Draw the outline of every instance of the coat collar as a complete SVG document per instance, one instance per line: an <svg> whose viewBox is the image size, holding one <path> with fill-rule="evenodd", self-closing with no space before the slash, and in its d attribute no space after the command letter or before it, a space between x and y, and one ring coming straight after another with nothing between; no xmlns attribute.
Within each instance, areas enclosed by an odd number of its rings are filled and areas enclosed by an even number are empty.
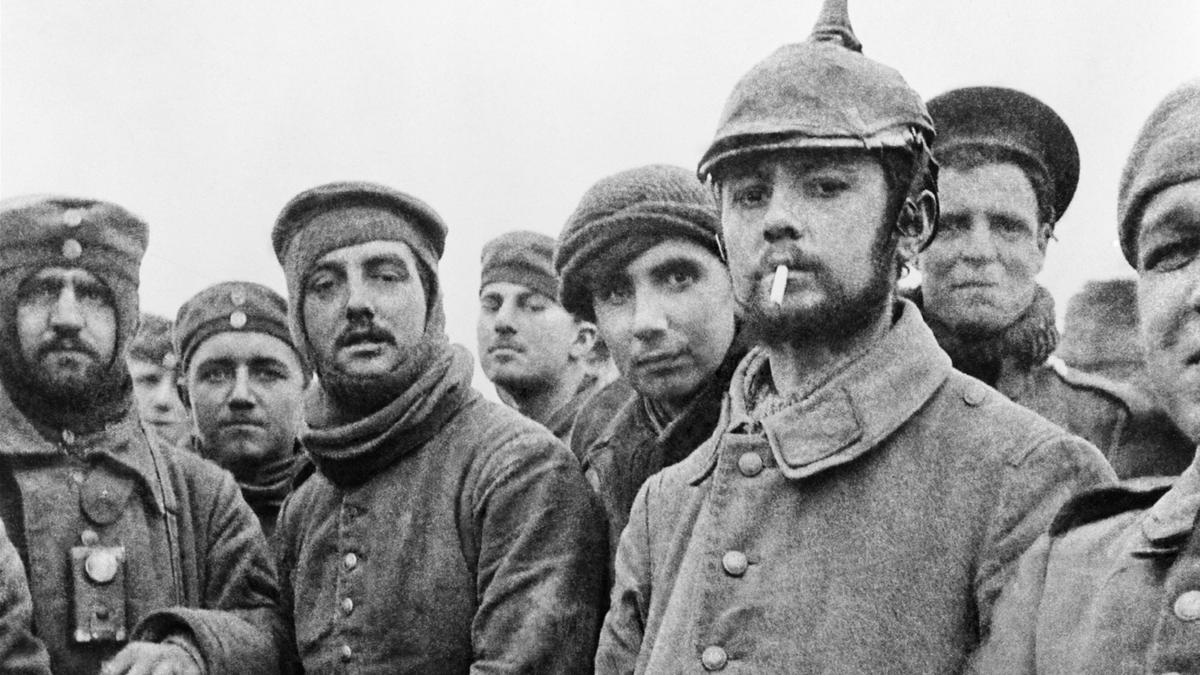
<svg viewBox="0 0 1200 675"><path fill-rule="evenodd" d="M133 406L120 418L94 433L83 435L74 435L65 431L59 443L50 442L15 406L4 389L0 388L0 456L27 458L77 456L88 462L103 462L125 477L141 484L148 503L161 513L164 507L157 466L147 431L142 427Z"/></svg>
<svg viewBox="0 0 1200 675"><path fill-rule="evenodd" d="M1142 533L1149 544L1156 548L1164 547L1174 541L1178 542L1186 535L1192 532L1200 506L1200 473L1195 462L1176 479L1171 489L1158 500L1147 512L1142 521Z"/></svg>
<svg viewBox="0 0 1200 675"><path fill-rule="evenodd" d="M847 463L868 452L908 420L932 397L951 372L950 360L923 321L917 308L909 301L901 298L894 307L894 324L874 345L807 397L754 423L746 407L745 384L756 377L770 377L768 356L762 348L753 349L742 362L732 380L721 433L739 433L761 429L784 476L792 480L805 478L831 467ZM715 442L699 476L709 473L715 463L720 442Z"/></svg>

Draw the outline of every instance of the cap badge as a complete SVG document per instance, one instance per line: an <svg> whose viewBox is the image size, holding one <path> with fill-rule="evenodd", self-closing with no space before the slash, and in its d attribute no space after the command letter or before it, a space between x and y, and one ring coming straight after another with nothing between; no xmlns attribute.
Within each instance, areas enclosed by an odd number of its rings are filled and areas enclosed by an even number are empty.
<svg viewBox="0 0 1200 675"><path fill-rule="evenodd" d="M66 239L63 243L61 251L63 256L69 260L74 260L79 258L82 254L83 248L79 241L75 239Z"/></svg>
<svg viewBox="0 0 1200 675"><path fill-rule="evenodd" d="M62 218L63 224L68 227L76 227L82 224L84 218L82 209L69 209L64 212Z"/></svg>
<svg viewBox="0 0 1200 675"><path fill-rule="evenodd" d="M230 300L233 305L239 307L243 305L246 301L246 297L244 293L241 289L235 289L230 292Z"/></svg>
<svg viewBox="0 0 1200 675"><path fill-rule="evenodd" d="M171 370L175 368L177 364L177 356L173 353L168 353L163 356L161 363L162 367L166 369Z"/></svg>
<svg viewBox="0 0 1200 675"><path fill-rule="evenodd" d="M235 311L229 315L229 324L235 329L241 329L247 324L248 318L244 312L240 311Z"/></svg>

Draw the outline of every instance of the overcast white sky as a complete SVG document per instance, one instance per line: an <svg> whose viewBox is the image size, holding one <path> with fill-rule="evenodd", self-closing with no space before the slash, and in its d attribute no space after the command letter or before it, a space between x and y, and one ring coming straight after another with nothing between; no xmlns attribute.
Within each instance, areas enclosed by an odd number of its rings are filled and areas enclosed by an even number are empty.
<svg viewBox="0 0 1200 675"><path fill-rule="evenodd" d="M480 246L497 233L522 227L556 235L585 189L601 176L651 162L693 167L710 140L723 102L739 76L778 46L806 38L819 9L818 0L641 0L460 2L306 1L3 0L0 4L0 195L58 191L102 198L124 204L150 221L151 241L142 273L143 308L171 316L181 302L211 283L238 277L285 289L270 246L269 229L282 204L303 189L331 180L368 179L395 186L429 201L449 223L450 234L441 269L451 339L473 348ZM1082 154L1082 181L1040 278L1062 303L1088 279L1130 274L1115 244L1115 200L1120 168L1146 115L1171 88L1200 74L1200 4L1191 0L1013 0L850 0L852 22L869 56L897 68L927 98L957 86L989 84L1016 87L1042 98L1073 128Z"/></svg>

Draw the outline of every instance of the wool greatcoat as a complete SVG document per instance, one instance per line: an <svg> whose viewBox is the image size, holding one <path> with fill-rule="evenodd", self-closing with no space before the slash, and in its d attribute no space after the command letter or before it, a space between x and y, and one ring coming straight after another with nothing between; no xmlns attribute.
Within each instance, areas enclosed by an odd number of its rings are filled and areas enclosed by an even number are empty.
<svg viewBox="0 0 1200 675"><path fill-rule="evenodd" d="M901 300L890 331L810 395L758 420L746 402L770 382L769 362L762 350L752 350L735 373L716 434L686 459L649 479L639 492L617 554L616 582L595 665L599 673L728 671L742 673L956 673L989 628L992 606L1020 556L1047 527L1064 500L1080 489L1114 480L1114 473L1094 447L1010 401L982 383L954 370L911 303Z"/></svg>
<svg viewBox="0 0 1200 675"><path fill-rule="evenodd" d="M972 673L1080 675L1096 673L1193 673L1200 670L1200 550L1200 473L1194 463L1171 486L1166 480L1140 479L1079 496L1063 508L1051 529L1022 559L1016 575L997 603L992 634L975 656Z"/></svg>
<svg viewBox="0 0 1200 675"><path fill-rule="evenodd" d="M16 549L8 538L3 522L0 520L0 672L9 675L49 675L49 657L42 643L32 635L32 605L24 569Z"/></svg>
<svg viewBox="0 0 1200 675"><path fill-rule="evenodd" d="M254 515L243 500L231 475L201 458L150 441L133 408L98 433L78 437L65 432L58 443L47 441L4 395L0 394L0 513L28 571L34 611L34 633L48 649L54 673L93 673L123 646L123 641L77 642L74 637L75 604L85 601L76 594L71 551L90 539L98 546L124 546L125 586L123 594L128 640L156 640L180 630L194 638L210 673L277 672L279 665L279 641L282 631L278 623L276 577L268 547Z"/></svg>
<svg viewBox="0 0 1200 675"><path fill-rule="evenodd" d="M601 513L574 457L546 429L504 405L488 401L469 386L473 368L466 352L451 346L397 402L395 419L382 420L379 435L357 441L370 449L355 463L389 459L370 475L347 483L334 468L321 469L306 479L285 501L275 534L285 615L304 671L326 673L578 673L589 669L602 613L606 549ZM300 439L312 453L333 439L316 443L311 432Z"/></svg>

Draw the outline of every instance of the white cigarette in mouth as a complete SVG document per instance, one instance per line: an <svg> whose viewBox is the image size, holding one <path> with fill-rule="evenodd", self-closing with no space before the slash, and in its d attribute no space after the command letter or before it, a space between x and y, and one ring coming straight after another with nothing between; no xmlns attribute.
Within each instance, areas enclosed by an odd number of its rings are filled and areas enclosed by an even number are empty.
<svg viewBox="0 0 1200 675"><path fill-rule="evenodd" d="M787 282L788 270L788 266L780 264L775 271L770 296L771 302L777 305L782 305Z"/></svg>

